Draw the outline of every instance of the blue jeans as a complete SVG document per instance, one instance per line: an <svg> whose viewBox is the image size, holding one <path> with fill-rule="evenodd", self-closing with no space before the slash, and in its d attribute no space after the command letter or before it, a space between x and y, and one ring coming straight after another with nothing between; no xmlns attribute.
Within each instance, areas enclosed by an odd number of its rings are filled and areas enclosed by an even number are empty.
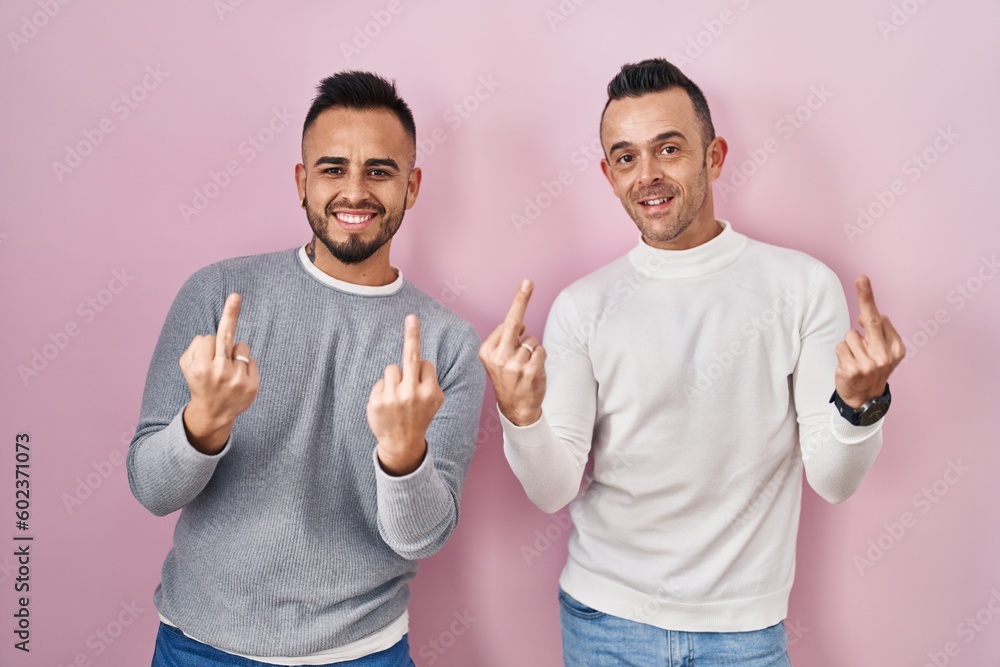
<svg viewBox="0 0 1000 667"><path fill-rule="evenodd" d="M154 653L151 667L267 667L268 663L261 662L233 655L187 637L177 628L161 623L157 634ZM407 638L405 635L398 643L386 650L348 662L330 663L321 667L414 667L410 658Z"/></svg>
<svg viewBox="0 0 1000 667"><path fill-rule="evenodd" d="M649 625L617 617L588 607L559 589L564 663L569 667L791 667L787 651L787 637L783 622L762 630L746 632L684 632L665 630Z"/></svg>

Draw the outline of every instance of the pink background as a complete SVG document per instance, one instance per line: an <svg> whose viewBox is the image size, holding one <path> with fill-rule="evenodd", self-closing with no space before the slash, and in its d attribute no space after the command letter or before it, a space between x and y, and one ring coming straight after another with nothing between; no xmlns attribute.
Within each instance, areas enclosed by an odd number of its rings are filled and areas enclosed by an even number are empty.
<svg viewBox="0 0 1000 667"><path fill-rule="evenodd" d="M805 491L797 576L788 621L795 665L988 665L1000 654L1000 594L997 420L1000 281L989 262L1000 249L996 212L983 195L997 190L997 2L850 1L837 3L743 0L691 3L583 1L503 2L173 2L11 0L0 7L4 109L0 251L4 315L0 476L0 664L43 666L148 664L157 619L151 600L176 516L156 519L131 498L122 461L137 416L148 360L168 307L183 280L197 268L222 258L292 247L310 238L292 181L302 121L318 79L344 68L369 69L396 79L417 118L424 186L393 247L393 260L411 280L487 333L503 315L519 277L532 276L538 285L527 324L537 334L559 289L632 247L638 234L600 174L593 147L606 84L622 63L654 56L673 58L704 90L731 151L722 180L736 191L715 190L718 214L752 237L808 251L834 268L848 289L857 273L870 273L880 305L911 344L910 356L893 377L894 400L882 453L859 493L837 508ZM423 563L413 589L411 646L417 665L547 666L560 664L556 581L565 559L566 530L530 504L504 461L491 396L487 396L480 442L465 489L460 528L442 553ZM13 650L14 437L24 431L31 435L31 653ZM180 213L231 160L238 169L195 216ZM85 154L71 171L57 174L53 164L82 141ZM20 377L36 353L51 356L36 376ZM959 477L945 474L951 463L969 468ZM262 150L250 154L248 137L259 136ZM874 215L856 229L860 206ZM517 229L514 214L535 219ZM927 152L923 171L911 157ZM523 548L541 549L529 563Z"/></svg>

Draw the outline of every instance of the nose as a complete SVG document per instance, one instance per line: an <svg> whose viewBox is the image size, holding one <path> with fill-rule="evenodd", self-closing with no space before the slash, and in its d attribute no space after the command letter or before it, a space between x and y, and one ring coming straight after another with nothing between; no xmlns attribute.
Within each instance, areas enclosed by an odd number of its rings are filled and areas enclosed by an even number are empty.
<svg viewBox="0 0 1000 667"><path fill-rule="evenodd" d="M368 191L363 170L353 170L343 182L342 197L346 199L353 204L358 203L367 199Z"/></svg>
<svg viewBox="0 0 1000 667"><path fill-rule="evenodd" d="M654 184L662 180L663 176L662 170L657 160L650 156L639 156L638 175L639 185L644 186Z"/></svg>

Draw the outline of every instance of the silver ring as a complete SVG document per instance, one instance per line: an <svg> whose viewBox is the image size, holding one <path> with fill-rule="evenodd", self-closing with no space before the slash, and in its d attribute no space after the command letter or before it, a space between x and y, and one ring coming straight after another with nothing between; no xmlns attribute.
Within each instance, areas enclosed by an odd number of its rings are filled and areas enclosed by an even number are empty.
<svg viewBox="0 0 1000 667"><path fill-rule="evenodd" d="M250 363L250 359L246 356L242 355L235 355L234 358L235 361L240 361L248 364Z"/></svg>
<svg viewBox="0 0 1000 667"><path fill-rule="evenodd" d="M527 349L529 352L529 354L533 353L534 349L534 347L525 342L520 342L520 347Z"/></svg>

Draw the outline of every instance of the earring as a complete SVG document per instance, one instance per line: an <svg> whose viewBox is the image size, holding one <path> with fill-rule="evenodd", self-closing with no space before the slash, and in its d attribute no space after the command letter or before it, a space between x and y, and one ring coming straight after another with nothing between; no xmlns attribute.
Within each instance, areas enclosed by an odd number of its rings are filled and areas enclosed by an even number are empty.
<svg viewBox="0 0 1000 667"><path fill-rule="evenodd" d="M300 201L300 206L304 209L306 205L306 201L304 196Z"/></svg>

